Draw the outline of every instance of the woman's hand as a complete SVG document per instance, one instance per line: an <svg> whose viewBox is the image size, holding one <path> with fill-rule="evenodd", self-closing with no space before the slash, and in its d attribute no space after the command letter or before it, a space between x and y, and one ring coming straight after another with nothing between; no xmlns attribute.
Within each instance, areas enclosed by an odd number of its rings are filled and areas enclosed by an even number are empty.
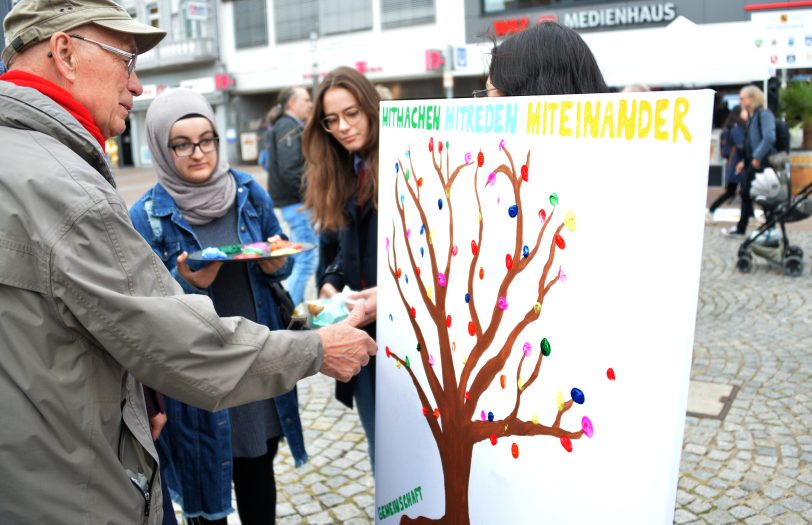
<svg viewBox="0 0 812 525"><path fill-rule="evenodd" d="M258 262L259 268L266 274L272 274L276 272L282 268L285 264L287 260L287 256L283 257L270 259L266 259ZM268 238L267 241L270 244L281 239L279 235L275 235Z"/></svg>
<svg viewBox="0 0 812 525"><path fill-rule="evenodd" d="M323 299L327 299L332 297L338 293L338 291L333 285L329 283L325 283L321 288L319 294L319 298Z"/></svg>
<svg viewBox="0 0 812 525"><path fill-rule="evenodd" d="M744 161L739 161L736 165L735 172L738 174L743 172L744 170Z"/></svg>
<svg viewBox="0 0 812 525"><path fill-rule="evenodd" d="M199 289L207 289L215 279L223 263L219 261L214 261L197 271L192 271L188 265L187 260L189 254L185 251L177 257L177 269L179 274L191 285Z"/></svg>
<svg viewBox="0 0 812 525"><path fill-rule="evenodd" d="M346 304L351 311L355 308L363 308L363 319L358 326L361 327L367 326L376 320L377 310L377 287L372 287L348 296L347 299L359 301L357 304Z"/></svg>

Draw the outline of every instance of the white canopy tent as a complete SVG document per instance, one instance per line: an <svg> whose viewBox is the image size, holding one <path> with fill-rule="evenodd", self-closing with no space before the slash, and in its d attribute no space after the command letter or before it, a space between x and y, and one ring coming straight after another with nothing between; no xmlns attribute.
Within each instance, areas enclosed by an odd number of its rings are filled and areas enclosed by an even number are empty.
<svg viewBox="0 0 812 525"><path fill-rule="evenodd" d="M755 45L755 31L750 22L745 22L698 25L683 17L679 17L664 28L642 29L582 34L583 38L592 50L609 86L621 87L629 84L640 83L658 87L696 87L700 86L742 84L755 81L763 81L770 76L769 63Z"/></svg>

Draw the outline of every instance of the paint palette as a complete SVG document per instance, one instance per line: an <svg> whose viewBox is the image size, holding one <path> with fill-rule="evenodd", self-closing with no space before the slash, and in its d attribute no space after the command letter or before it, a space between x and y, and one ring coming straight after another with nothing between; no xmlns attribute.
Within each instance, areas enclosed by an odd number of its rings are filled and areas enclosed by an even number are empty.
<svg viewBox="0 0 812 525"><path fill-rule="evenodd" d="M269 243L264 241L246 244L235 244L218 247L210 247L190 253L188 259L192 261L204 262L221 261L225 262L234 261L255 261L288 256L315 249L317 245L309 243L296 243L289 241L280 240Z"/></svg>

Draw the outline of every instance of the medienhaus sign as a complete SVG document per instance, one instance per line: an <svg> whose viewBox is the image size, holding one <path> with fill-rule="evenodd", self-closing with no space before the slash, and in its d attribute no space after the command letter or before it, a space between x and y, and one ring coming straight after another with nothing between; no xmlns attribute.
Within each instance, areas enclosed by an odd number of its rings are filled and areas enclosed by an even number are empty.
<svg viewBox="0 0 812 525"><path fill-rule="evenodd" d="M676 5L672 2L655 3L621 6L566 12L563 17L563 24L574 29L587 29L627 25L649 24L673 21L676 17Z"/></svg>
<svg viewBox="0 0 812 525"><path fill-rule="evenodd" d="M585 30L615 27L648 25L666 23L675 19L677 15L677 10L674 2L650 2L646 3L627 5L616 5L611 7L553 12L548 11L528 16L505 19L499 19L492 22L493 31L497 37L519 32L533 25L548 21L556 21L577 30Z"/></svg>

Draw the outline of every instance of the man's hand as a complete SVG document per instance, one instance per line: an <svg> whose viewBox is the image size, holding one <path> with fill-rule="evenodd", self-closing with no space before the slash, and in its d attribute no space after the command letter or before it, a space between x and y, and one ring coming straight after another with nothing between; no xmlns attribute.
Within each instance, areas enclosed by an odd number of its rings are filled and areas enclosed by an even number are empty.
<svg viewBox="0 0 812 525"><path fill-rule="evenodd" d="M323 348L323 361L320 372L343 382L347 382L355 375L359 373L361 368L369 362L369 358L377 353L377 346L374 340L361 330L355 328L364 320L364 302L362 299L356 306L345 321L318 330L317 332L321 339Z"/></svg>
<svg viewBox="0 0 812 525"><path fill-rule="evenodd" d="M377 310L377 287L373 287L347 296L347 299L357 301L355 304L347 303L348 308L352 311L362 307L364 316L361 322L358 326L363 327L368 325L376 320Z"/></svg>
<svg viewBox="0 0 812 525"><path fill-rule="evenodd" d="M760 170L762 165L760 160L756 159L752 159L751 163L754 169L759 170Z"/></svg>
<svg viewBox="0 0 812 525"><path fill-rule="evenodd" d="M165 413L160 412L153 416L150 420L150 427L152 440L155 441L157 440L163 428L167 421L167 417Z"/></svg>
<svg viewBox="0 0 812 525"><path fill-rule="evenodd" d="M187 263L188 253L185 251L177 257L177 269L179 274L191 285L199 289L207 289L215 279L223 263L217 261L209 263L204 267L197 271L192 271Z"/></svg>

